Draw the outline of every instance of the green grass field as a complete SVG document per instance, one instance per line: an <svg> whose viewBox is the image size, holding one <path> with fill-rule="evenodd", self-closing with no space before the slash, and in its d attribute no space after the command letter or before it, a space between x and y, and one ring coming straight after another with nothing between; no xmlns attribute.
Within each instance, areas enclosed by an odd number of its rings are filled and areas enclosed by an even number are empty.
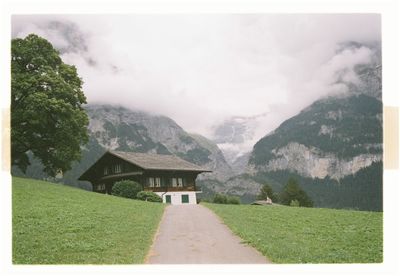
<svg viewBox="0 0 400 276"><path fill-rule="evenodd" d="M244 241L253 246L275 263L379 263L383 261L383 237L382 228L383 224L382 213L357 211L278 206L229 205L202 203L207 207L214 211L234 233L241 237Z"/></svg>
<svg viewBox="0 0 400 276"><path fill-rule="evenodd" d="M12 189L13 264L121 264L142 263L150 247L164 209L164 204L139 201L94 193L62 185L29 179L13 177Z"/></svg>

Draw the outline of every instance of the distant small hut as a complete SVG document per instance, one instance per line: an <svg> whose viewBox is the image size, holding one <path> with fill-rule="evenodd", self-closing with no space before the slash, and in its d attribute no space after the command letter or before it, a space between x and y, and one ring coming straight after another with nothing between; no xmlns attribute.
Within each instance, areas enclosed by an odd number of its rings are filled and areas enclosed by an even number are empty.
<svg viewBox="0 0 400 276"><path fill-rule="evenodd" d="M211 171L184 160L173 155L165 155L141 153L116 151L109 150L102 156L87 170L78 179L91 182L94 192L111 194L112 188L115 182L122 180L132 180L140 183L145 191L153 191L162 198L164 203L179 204L196 204L196 194L202 192L197 189L195 181L199 173Z"/></svg>
<svg viewBox="0 0 400 276"><path fill-rule="evenodd" d="M269 198L266 199L268 200L259 200L252 203L250 204L253 205L272 205L272 200Z"/></svg>

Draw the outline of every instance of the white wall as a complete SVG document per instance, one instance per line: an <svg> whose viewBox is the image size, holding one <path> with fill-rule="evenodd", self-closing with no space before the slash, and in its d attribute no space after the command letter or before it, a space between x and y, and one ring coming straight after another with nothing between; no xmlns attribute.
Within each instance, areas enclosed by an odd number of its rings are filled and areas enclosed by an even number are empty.
<svg viewBox="0 0 400 276"><path fill-rule="evenodd" d="M164 203L166 202L166 195L170 195L171 197L171 204L174 205L181 205L182 203L182 195L188 195L189 197L189 203L183 203L186 204L197 204L196 199L196 192L192 192L186 191L188 192L169 192L165 193L159 192L155 193L158 194L161 198L161 195Z"/></svg>

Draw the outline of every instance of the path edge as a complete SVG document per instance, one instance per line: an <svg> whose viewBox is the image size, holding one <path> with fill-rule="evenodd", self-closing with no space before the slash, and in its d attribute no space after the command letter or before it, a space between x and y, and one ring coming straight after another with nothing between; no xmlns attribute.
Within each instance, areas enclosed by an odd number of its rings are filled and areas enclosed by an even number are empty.
<svg viewBox="0 0 400 276"><path fill-rule="evenodd" d="M263 254L255 247L251 244L245 240L238 234L235 233L225 222L222 217L221 217L211 209L204 205L200 204L198 205L200 205L207 209L217 217L217 218L221 223L221 224L225 225L232 234L233 235L237 237L242 241L248 246L252 248L258 252L264 257L265 257L267 263L265 264L274 264L270 259L269 257Z"/></svg>
<svg viewBox="0 0 400 276"><path fill-rule="evenodd" d="M166 212L166 209L171 205L167 205L164 209L156 231L152 239L152 243L143 261L143 264L149 264L149 258L154 254L153 249L154 251L154 245L156 240L160 233L160 228L165 216Z"/></svg>

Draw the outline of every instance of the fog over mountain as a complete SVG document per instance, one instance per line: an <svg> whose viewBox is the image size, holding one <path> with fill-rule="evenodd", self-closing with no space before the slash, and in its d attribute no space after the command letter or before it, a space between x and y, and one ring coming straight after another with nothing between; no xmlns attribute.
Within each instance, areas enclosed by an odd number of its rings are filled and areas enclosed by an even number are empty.
<svg viewBox="0 0 400 276"><path fill-rule="evenodd" d="M310 104L324 96L344 93L354 84L360 83L354 71L355 65L370 63L374 53L368 45L380 42L380 16L373 14L276 15L262 14L220 14L172 15L163 14L159 15L50 15L16 15L12 17L12 37L24 37L31 32L47 38L60 52L64 61L76 65L84 83L84 90L90 104L102 103L123 105L130 108L167 116L174 120L188 132L201 134L217 141L222 148L233 148L237 155L250 151L255 142ZM229 125L236 125L243 135L229 138ZM362 43L362 47L348 47L343 51L343 43L348 42ZM338 84L338 77L343 81Z"/></svg>
<svg viewBox="0 0 400 276"><path fill-rule="evenodd" d="M369 62L364 62L363 57L350 68L343 68L334 72L336 72L332 79L331 87L337 87L335 93L321 93L321 99L331 96L342 97L359 94L365 94L380 99L382 98L381 89L381 45L377 42L363 43L351 41L338 44L337 50L330 62L334 64L340 63L340 59L355 58L353 53L357 52L360 53L363 51L369 55ZM247 153L251 151L254 145L258 140L270 132L265 132L273 123L274 116L282 114L282 111L276 109L276 112L268 112L253 116L235 116L227 119L213 128L213 138L223 152L228 162L234 167L236 161L243 162L246 158Z"/></svg>

